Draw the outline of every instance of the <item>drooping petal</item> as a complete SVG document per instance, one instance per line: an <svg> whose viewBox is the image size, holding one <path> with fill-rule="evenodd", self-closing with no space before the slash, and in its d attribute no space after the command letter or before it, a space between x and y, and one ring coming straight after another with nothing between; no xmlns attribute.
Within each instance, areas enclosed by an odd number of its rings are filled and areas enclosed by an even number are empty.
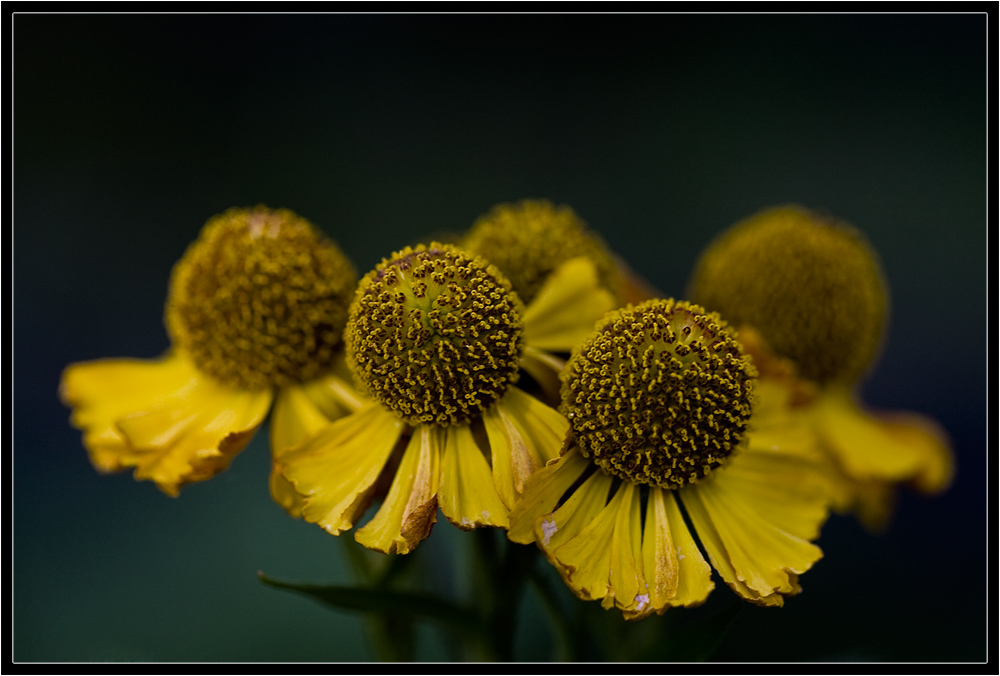
<svg viewBox="0 0 1000 676"><path fill-rule="evenodd" d="M667 515L664 492L660 487L650 488L647 500L646 520L642 543L642 568L645 581L646 608L639 608L638 611L652 612L666 607L676 595L679 581L679 567L678 554L674 541ZM667 498L673 499L668 493Z"/></svg>
<svg viewBox="0 0 1000 676"><path fill-rule="evenodd" d="M349 383L336 373L332 372L322 377L305 383L292 385L279 390L270 421L270 436L273 462L270 477L271 496L294 517L301 516L301 498L278 470L276 461L288 450L304 441L330 422L343 417L359 409L363 401Z"/></svg>
<svg viewBox="0 0 1000 676"><path fill-rule="evenodd" d="M602 506L597 514L587 514L588 518L583 528L563 543L550 540L551 556L558 562L567 582L580 597L586 600L603 600L609 596L614 597L611 580L613 567L616 563L621 565L621 547L615 548L615 533L618 514L626 494L625 483L616 490L608 503ZM624 573L634 575L634 561L631 569ZM592 509L597 505L592 501L586 506ZM638 584L632 580L637 593Z"/></svg>
<svg viewBox="0 0 1000 676"><path fill-rule="evenodd" d="M801 396L799 381L787 373L779 377L762 377L756 384L755 391L757 402L748 434L749 452L741 453L732 465L743 470L755 469L764 494L775 494L770 488L779 482L802 495L825 493L829 499L829 503L835 510L842 511L852 508L857 498L856 482L847 477L837 461L823 450L821 440L808 408L794 405L795 398Z"/></svg>
<svg viewBox="0 0 1000 676"><path fill-rule="evenodd" d="M388 494L379 510L370 522L356 532L355 539L364 546L387 554L395 553L404 554L409 552L428 536L435 521L438 505L437 496L440 477L441 454L445 443L445 428L422 424L416 427L397 470Z"/></svg>
<svg viewBox="0 0 1000 676"><path fill-rule="evenodd" d="M914 487L922 492L930 494L942 492L950 486L955 472L954 458L947 435L936 422L924 416L909 412L872 412L874 417L888 434L896 439L897 443L909 448L914 454L921 457L918 470L911 480Z"/></svg>
<svg viewBox="0 0 1000 676"><path fill-rule="evenodd" d="M826 391L817 400L813 411L824 445L834 456L848 475L854 478L899 481L913 480L925 476L946 478L950 471L943 468L950 466L950 452L944 442L929 435L922 435L915 429L910 433L904 432L905 425L886 426L878 419L860 409L854 401L849 390L833 388ZM910 443L923 436L923 443Z"/></svg>
<svg viewBox="0 0 1000 676"><path fill-rule="evenodd" d="M590 465L589 461L580 454L577 448L573 447L561 458L551 461L529 478L525 485L523 494L510 514L509 540L527 545L535 540L535 528L543 516L552 513L562 497Z"/></svg>
<svg viewBox="0 0 1000 676"><path fill-rule="evenodd" d="M826 520L834 497L829 470L824 463L812 461L801 456L784 454L767 448L756 448L751 440L750 448L736 455L717 475L717 491L727 491L737 501L744 502L769 523L797 537L809 540L817 539L821 527Z"/></svg>
<svg viewBox="0 0 1000 676"><path fill-rule="evenodd" d="M651 487L647 500L646 522L642 542L642 572L645 580L648 608L637 608L637 616L645 615L655 611L661 613L670 606L694 606L702 604L715 585L711 580L711 569L702 556L683 520L672 491Z"/></svg>
<svg viewBox="0 0 1000 676"><path fill-rule="evenodd" d="M649 603L646 583L643 577L641 544L642 536L640 490L636 485L625 481L617 491L622 495L616 514L610 552L609 590L603 604L606 609L613 605L623 611L627 618L645 610Z"/></svg>
<svg viewBox="0 0 1000 676"><path fill-rule="evenodd" d="M493 476L496 490L508 510L513 508L523 489L525 481L546 462L557 457L569 426L565 418L553 409L515 387L510 387L503 397L483 414L483 420L491 448Z"/></svg>
<svg viewBox="0 0 1000 676"><path fill-rule="evenodd" d="M453 425L448 428L441 463L441 474L438 500L442 511L449 521L460 528L467 530L482 526L495 526L507 528L509 524L508 511L495 490L490 468L485 457L476 444L469 425Z"/></svg>
<svg viewBox="0 0 1000 676"><path fill-rule="evenodd" d="M617 307L613 293L600 286L596 266L588 257L577 257L562 264L548 276L543 286L522 315L525 342L539 349L557 352L570 352L592 333L595 323L607 312Z"/></svg>
<svg viewBox="0 0 1000 676"><path fill-rule="evenodd" d="M559 378L559 374L565 366L565 361L549 353L529 345L525 347L520 364L521 368L529 374L540 386L548 403L553 406L558 406L560 399L560 392L561 384Z"/></svg>
<svg viewBox="0 0 1000 676"><path fill-rule="evenodd" d="M355 413L327 425L303 444L284 453L278 461L278 470L292 485L303 500L302 515L305 520L319 525L332 534L337 535L351 527L367 506L375 483L404 430L404 423L377 403L368 403Z"/></svg>
<svg viewBox="0 0 1000 676"><path fill-rule="evenodd" d="M775 524L793 525L801 530L813 531L817 528L787 516L787 512L802 509L821 521L827 517L825 509L815 509L814 502L797 499L787 492L782 500L761 500L758 489L748 485L745 476L722 468L706 480L685 487L679 492L694 525L713 563L734 590L754 602L768 601L773 596L798 594L797 575L803 573L822 557L821 550L804 538L784 530ZM822 507L826 496L820 495L817 500Z"/></svg>
<svg viewBox="0 0 1000 676"><path fill-rule="evenodd" d="M861 523L870 531L877 533L882 532L888 527L895 506L896 498L895 484L890 482L874 480L853 480L848 482L851 490L851 502L845 506L837 505L836 509L841 512L852 511Z"/></svg>
<svg viewBox="0 0 1000 676"><path fill-rule="evenodd" d="M210 478L227 467L235 455L244 448L265 418L273 397L272 390L242 391L225 386L203 375L187 360L175 353L160 360L105 360L71 365L63 374L61 396L74 410L72 423L84 430L84 441L96 469L107 473L135 466L134 478L153 480L167 494L176 496L182 485Z"/></svg>
<svg viewBox="0 0 1000 676"><path fill-rule="evenodd" d="M596 471L589 477L555 511L536 520L535 531L536 540L549 559L569 583L569 577L576 569L577 563L565 560L555 554L561 547L575 538L590 525L606 506L613 479L600 471ZM570 582L571 587L578 595L582 592Z"/></svg>
<svg viewBox="0 0 1000 676"><path fill-rule="evenodd" d="M704 558L682 516L674 492L660 489L652 489L651 495L657 491L662 492L667 520L677 554L678 564L678 582L676 594L670 601L671 605L689 607L700 605L706 600L708 595L714 588L714 583L711 579L711 568Z"/></svg>
<svg viewBox="0 0 1000 676"><path fill-rule="evenodd" d="M708 515L698 496L694 492L684 496L684 503L699 538L707 553L713 567L718 571L725 582L742 597L758 605L767 606L782 606L785 598L780 594L773 594L762 596L746 585L730 561L728 553L722 537L717 531L711 519Z"/></svg>

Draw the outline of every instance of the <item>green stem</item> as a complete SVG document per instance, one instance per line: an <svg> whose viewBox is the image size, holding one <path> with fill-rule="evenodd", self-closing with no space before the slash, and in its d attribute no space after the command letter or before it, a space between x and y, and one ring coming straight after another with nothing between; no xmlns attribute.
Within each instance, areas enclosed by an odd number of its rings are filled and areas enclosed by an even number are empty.
<svg viewBox="0 0 1000 676"><path fill-rule="evenodd" d="M416 648L415 637L415 629L411 618L406 616L401 617L368 613L365 617L373 654L381 661L401 662L414 660ZM350 562L357 580L365 587L385 588L409 564L410 558L392 554L386 563L377 571L371 554L352 539L347 537L338 538Z"/></svg>
<svg viewBox="0 0 1000 676"><path fill-rule="evenodd" d="M537 554L536 548L517 545L506 540L503 535L489 529L476 534L478 558L481 565L476 567L487 574L486 582L481 588L486 626L492 649L491 659L497 661L512 661L518 608L527 579L534 565ZM503 539L503 555L499 557L497 538Z"/></svg>
<svg viewBox="0 0 1000 676"><path fill-rule="evenodd" d="M529 579L539 596L553 632L556 644L555 660L560 662L579 661L579 652L573 649L575 645L565 611L560 604L556 592L542 573L538 571L537 566L532 566L529 572Z"/></svg>

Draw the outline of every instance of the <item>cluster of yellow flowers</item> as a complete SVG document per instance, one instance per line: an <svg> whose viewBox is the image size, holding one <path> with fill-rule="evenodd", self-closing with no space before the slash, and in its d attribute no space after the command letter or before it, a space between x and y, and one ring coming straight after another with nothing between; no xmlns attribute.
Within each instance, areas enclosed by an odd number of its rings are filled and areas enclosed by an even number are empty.
<svg viewBox="0 0 1000 676"><path fill-rule="evenodd" d="M104 360L70 365L59 388L96 469L106 473L133 467L136 479L151 479L167 494L224 470L270 414L271 495L286 511L337 535L353 528L373 502L381 506L354 537L368 549L405 555L428 536L439 511L457 528L503 527L512 542L537 545L577 595L618 609L629 619L703 603L712 589L711 568L740 596L759 605L778 606L800 590L798 578L823 556L815 541L831 510L855 513L872 528L886 524L896 484L907 483L928 494L946 489L954 467L946 438L933 422L911 413L876 414L861 408L857 384L876 359L884 330L888 296L876 256L858 230L795 205L766 210L734 226L707 247L690 282L687 301L660 298L569 209L541 200L498 206L478 220L459 242L411 246L391 254L360 280L344 254L304 219L287 210L234 209L210 219L173 271L164 317L173 348L160 360Z"/></svg>

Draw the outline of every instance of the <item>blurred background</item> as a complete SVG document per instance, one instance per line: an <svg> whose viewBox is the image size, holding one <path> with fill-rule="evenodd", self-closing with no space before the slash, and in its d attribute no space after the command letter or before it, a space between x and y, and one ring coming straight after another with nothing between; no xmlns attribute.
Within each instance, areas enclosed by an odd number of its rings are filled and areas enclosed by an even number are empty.
<svg viewBox="0 0 1000 676"><path fill-rule="evenodd" d="M113 661L370 660L360 617L260 585L257 570L282 579L350 584L353 578L338 541L315 526L292 520L268 497L266 428L234 462L230 470L171 499L128 475L98 476L56 395L61 371L70 362L115 356L156 357L168 347L161 315L171 268L208 218L232 206L290 207L341 244L362 274L393 250L435 234L463 230L494 204L535 196L570 205L648 280L668 295L681 295L699 251L722 229L764 207L791 202L826 211L863 229L880 253L892 291L892 315L883 357L863 389L872 407L918 411L940 420L954 442L959 472L949 493L928 500L903 491L891 529L873 536L850 518L833 517L819 539L826 556L802 580L805 591L778 610L745 606L714 658L727 661L980 661L986 659L986 15L404 15L17 15L13 17L14 207L13 606L15 661ZM436 588L461 594L463 535L442 520L419 552ZM551 656L545 625L529 599L516 658L543 661ZM719 579L707 607L667 613L678 624L732 604L734 595ZM430 627L421 632L421 659L448 659L447 639Z"/></svg>

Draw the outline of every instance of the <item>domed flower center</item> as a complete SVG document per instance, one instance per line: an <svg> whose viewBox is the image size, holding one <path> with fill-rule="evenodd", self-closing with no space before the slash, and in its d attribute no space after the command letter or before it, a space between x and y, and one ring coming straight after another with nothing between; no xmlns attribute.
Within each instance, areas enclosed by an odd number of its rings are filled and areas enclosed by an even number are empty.
<svg viewBox="0 0 1000 676"><path fill-rule="evenodd" d="M607 473L635 483L674 489L698 481L724 462L741 441L751 410L751 386L757 373L720 317L692 304L670 300L653 300L610 313L596 326L596 334L574 351L563 375L561 412L569 419L574 436L584 455L591 458Z"/></svg>
<svg viewBox="0 0 1000 676"><path fill-rule="evenodd" d="M224 383L242 389L257 389L290 384L315 378L329 368L340 340L356 279L354 268L337 247L315 230L310 223L287 210L271 210L259 206L253 209L232 209L210 220L173 270L166 310L166 324L175 347L189 355L200 370Z"/></svg>
<svg viewBox="0 0 1000 676"><path fill-rule="evenodd" d="M522 346L519 301L496 268L449 245L434 244L404 249L383 262L363 279L350 314L345 340L350 364L369 394L412 424L427 423L442 425L466 422L497 400L517 378Z"/></svg>
<svg viewBox="0 0 1000 676"><path fill-rule="evenodd" d="M618 295L621 284L615 263L604 242L567 206L554 207L550 202L526 200L515 204L500 204L475 222L465 239L464 246L468 251L485 256L507 276L513 288L525 303L529 303L537 294L548 276L561 264L573 258L586 256L596 265L601 285Z"/></svg>
<svg viewBox="0 0 1000 676"><path fill-rule="evenodd" d="M881 340L887 303L885 283L876 256L858 230L799 207L781 207L766 210L736 225L716 240L703 255L692 279L690 294L695 301L723 315L733 325L752 324L776 352L797 362L801 375L823 384L835 381L852 382L862 375L877 353Z"/></svg>

